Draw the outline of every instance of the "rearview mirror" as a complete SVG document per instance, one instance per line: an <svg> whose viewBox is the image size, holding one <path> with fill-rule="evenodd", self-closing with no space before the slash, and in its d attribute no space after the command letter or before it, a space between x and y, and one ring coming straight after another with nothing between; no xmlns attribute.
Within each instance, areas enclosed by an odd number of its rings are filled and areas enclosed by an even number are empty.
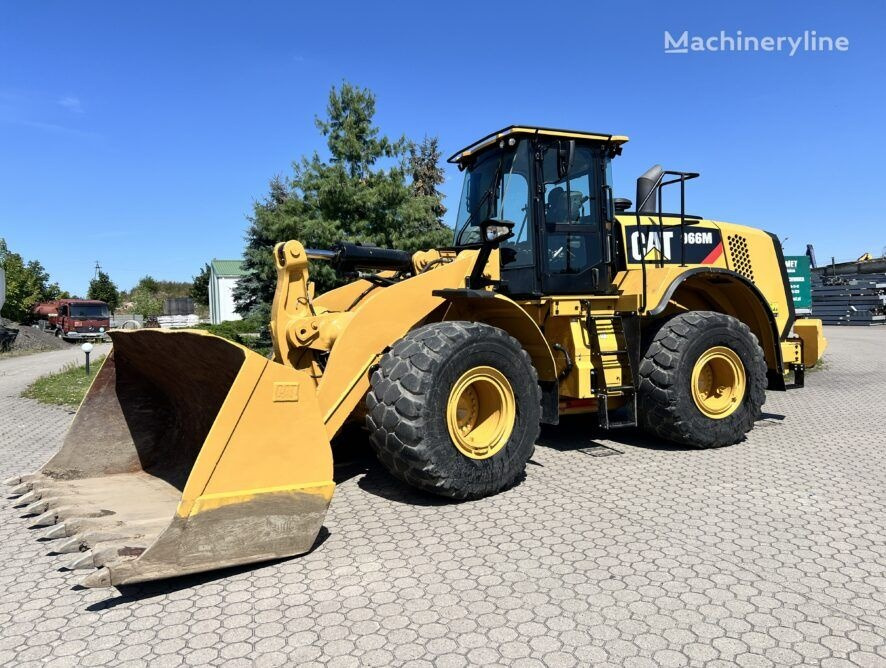
<svg viewBox="0 0 886 668"><path fill-rule="evenodd" d="M497 244L511 237L514 223L511 221L493 218L489 218L480 224L483 242L487 244Z"/></svg>

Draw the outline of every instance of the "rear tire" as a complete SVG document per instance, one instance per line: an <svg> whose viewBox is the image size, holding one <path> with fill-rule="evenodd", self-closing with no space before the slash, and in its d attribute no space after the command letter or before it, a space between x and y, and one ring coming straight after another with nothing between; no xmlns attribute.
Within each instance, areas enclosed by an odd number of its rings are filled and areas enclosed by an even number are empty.
<svg viewBox="0 0 886 668"><path fill-rule="evenodd" d="M494 494L516 484L522 478L540 430L541 395L536 372L527 353L515 339L502 330L482 323L455 321L429 324L411 331L385 354L371 377L371 388L367 396L367 424L376 456L394 476L424 491L455 499L472 499ZM451 431L460 424L478 439L477 448L460 433ZM483 409L501 402L499 412Z"/></svg>
<svg viewBox="0 0 886 668"><path fill-rule="evenodd" d="M664 323L655 334L645 353L639 368L638 404L640 423L647 432L664 439L697 448L713 448L738 443L760 417L767 384L765 358L757 339L745 324L733 317L711 311L694 311L675 316Z"/></svg>

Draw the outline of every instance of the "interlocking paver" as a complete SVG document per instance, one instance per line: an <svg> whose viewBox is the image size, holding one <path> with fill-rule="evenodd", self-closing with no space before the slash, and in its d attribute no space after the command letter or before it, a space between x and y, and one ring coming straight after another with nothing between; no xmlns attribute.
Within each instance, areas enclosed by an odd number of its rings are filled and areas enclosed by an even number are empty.
<svg viewBox="0 0 886 668"><path fill-rule="evenodd" d="M722 450L695 451L653 442L635 433L602 434L587 427L592 419L572 419L555 429L545 429L524 483L498 496L470 503L447 503L418 494L391 479L369 456L356 455L337 469L338 488L327 518L328 537L313 553L295 559L118 590L71 590L78 577L59 569L65 562L50 556L9 503L0 504L0 665L181 665L458 666L479 664L540 666L599 665L886 665L886 447L886 329L831 329L826 368L809 374L805 391L768 394L765 416L745 442ZM59 366L62 355L19 358L12 370L0 361L0 476L36 469L57 448L72 412L17 397L32 376ZM612 456L592 456L592 442L610 449Z"/></svg>

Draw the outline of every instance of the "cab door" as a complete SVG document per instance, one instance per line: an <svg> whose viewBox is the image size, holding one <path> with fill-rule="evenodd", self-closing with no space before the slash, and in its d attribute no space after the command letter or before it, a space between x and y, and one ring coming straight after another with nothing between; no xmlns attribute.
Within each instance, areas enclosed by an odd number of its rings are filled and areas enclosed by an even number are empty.
<svg viewBox="0 0 886 668"><path fill-rule="evenodd" d="M537 169L540 199L538 216L541 221L542 250L540 260L542 290L544 294L582 294L605 292L609 281L605 258L605 210L604 193L605 177L602 147L565 140L554 140L541 147Z"/></svg>

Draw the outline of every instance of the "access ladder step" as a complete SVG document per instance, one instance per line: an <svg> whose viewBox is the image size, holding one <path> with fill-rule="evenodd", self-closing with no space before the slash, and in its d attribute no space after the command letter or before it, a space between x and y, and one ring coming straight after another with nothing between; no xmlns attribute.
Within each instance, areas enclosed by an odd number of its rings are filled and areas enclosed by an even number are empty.
<svg viewBox="0 0 886 668"><path fill-rule="evenodd" d="M628 419L615 421L610 421L610 413L608 405L608 393L601 393L597 395L598 406L597 406L599 427L606 430L619 428L634 427L638 426L636 397L633 391L633 387L628 386L631 391L629 403L617 410L626 410L628 414ZM616 388L608 388L613 390Z"/></svg>
<svg viewBox="0 0 886 668"><path fill-rule="evenodd" d="M627 420L625 421L613 422L609 422L608 429L629 428L638 426L636 421Z"/></svg>

